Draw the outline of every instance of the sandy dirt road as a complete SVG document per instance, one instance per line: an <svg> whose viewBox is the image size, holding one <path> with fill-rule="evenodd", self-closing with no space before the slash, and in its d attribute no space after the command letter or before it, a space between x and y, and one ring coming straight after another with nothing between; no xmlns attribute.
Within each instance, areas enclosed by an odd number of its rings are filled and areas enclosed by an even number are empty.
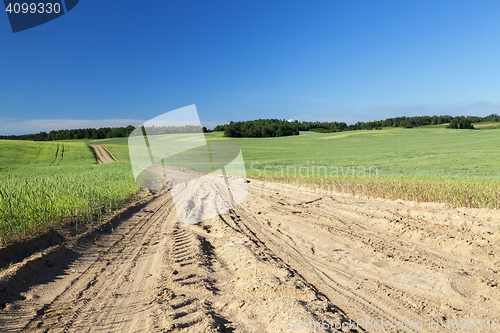
<svg viewBox="0 0 500 333"><path fill-rule="evenodd" d="M45 285L38 285L23 292L23 299L5 305L0 312L0 327L3 332L279 332L338 331L325 326L314 329L297 329L323 321L339 327L345 322L342 332L436 332L428 327L428 320L438 320L442 332L447 320L500 319L500 228L500 213L489 210L447 208L443 205L357 198L349 195L315 193L304 188L251 180L247 198L235 209L195 225L180 228L170 192L165 191L145 208L151 211L136 211L116 233L100 237L82 251L79 259L70 262L60 275ZM461 331L483 332L488 330L467 328ZM483 321L476 321L473 327L486 326ZM349 328L349 321L361 324Z"/></svg>
<svg viewBox="0 0 500 333"><path fill-rule="evenodd" d="M109 163L113 162L118 161L108 149L101 145L90 145L91 148L94 149L96 156L98 165L99 164Z"/></svg>

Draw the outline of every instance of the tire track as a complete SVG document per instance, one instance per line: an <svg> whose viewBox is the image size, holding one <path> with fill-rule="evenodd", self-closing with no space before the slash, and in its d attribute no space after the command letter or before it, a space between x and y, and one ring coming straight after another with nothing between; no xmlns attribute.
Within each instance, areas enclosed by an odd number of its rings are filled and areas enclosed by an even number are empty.
<svg viewBox="0 0 500 333"><path fill-rule="evenodd" d="M56 151L54 159L50 164L51 165L55 164L54 163L57 159L59 151L59 147L60 147L58 143L57 146Z"/></svg>
<svg viewBox="0 0 500 333"><path fill-rule="evenodd" d="M399 321L405 321L399 319L382 308L383 305L377 304L373 301L365 298L347 289L333 279L322 271L317 269L317 265L309 258L305 258L297 249L282 241L280 235L276 235L271 228L266 227L264 223L240 207L237 212L244 217L243 223L252 229L252 234L257 235L264 245L272 250L279 257L283 259L287 258L286 262L323 293L329 300L338 299L339 295L343 296L347 303L356 303L350 308L356 308L357 311L362 310L361 313L368 314L371 319L375 321L390 321L395 323Z"/></svg>
<svg viewBox="0 0 500 333"><path fill-rule="evenodd" d="M64 144L62 144L61 157L58 163L57 162L58 167L59 165L63 159L64 158L64 154L65 148Z"/></svg>
<svg viewBox="0 0 500 333"><path fill-rule="evenodd" d="M93 149L96 159L96 160L98 164L102 164L116 162L118 161L111 153L108 149L101 145L90 145L91 149Z"/></svg>
<svg viewBox="0 0 500 333"><path fill-rule="evenodd" d="M411 320L424 322L430 318L440 318L442 325L446 318L459 318L465 314L482 318L495 317L495 311L484 307L479 310L472 308L472 302L478 305L489 300L486 296L480 296L479 302L471 299L471 284L481 292L496 293L488 282L498 271L490 267L483 268L467 264L462 256L455 256L441 250L442 246L452 246L452 252L455 247L453 243L457 233L436 218L436 214L451 215L440 211L436 213L422 208L413 208L410 217L410 209L401 202L385 202L355 198L351 196L313 194L319 198L310 200L311 193L291 196L278 189L273 191L254 181L251 204L244 208L248 216L255 219L254 228L273 236L277 247L282 247L287 252L285 243L296 250L314 269L317 274L321 275L332 285L338 285L359 297L400 321ZM484 238L474 236L486 245L476 245L472 248L483 254L483 259L486 264L489 256L493 256L498 246ZM349 307L348 302L336 302L352 317L365 313L362 306ZM465 245L474 243L469 239L460 237ZM429 279L422 280L425 271L432 275ZM348 250L338 249L341 243ZM437 284L441 290L430 289ZM407 211L407 216L402 215L401 211ZM319 288L321 283L312 282ZM424 219L422 213L429 218Z"/></svg>
<svg viewBox="0 0 500 333"><path fill-rule="evenodd" d="M252 180L247 199L235 209L196 224L181 227L169 191L164 194L161 204L149 212L140 213L143 218L109 248L51 303L38 310L37 315L24 329L28 332L143 332L284 332L290 329L290 320L312 322L326 319L341 323L363 319L375 322L425 322L430 319L438 319L440 323L449 318L493 318L498 312L498 270L495 266L495 253L499 246L492 241L496 235L485 234L486 239L465 231L457 236L441 221L431 223L401 203L383 203L346 196L313 194L306 191L284 194L278 190L262 191L264 184ZM214 198L202 189L186 187L192 193L196 205L206 205ZM445 250L466 247L478 258L477 263L467 265L465 259ZM456 236L456 245L447 236ZM361 327L350 332L366 331ZM479 289L475 295L471 285ZM395 328L390 332L403 331Z"/></svg>
<svg viewBox="0 0 500 333"><path fill-rule="evenodd" d="M167 303L167 317L168 323L167 330L177 330L181 331L186 330L203 332L209 330L219 331L219 318L209 302L202 298L207 298L214 295L214 282L209 276L210 270L207 264L207 253L203 251L199 237L187 228L182 228L176 225L170 233L171 244L168 259L171 273L166 276L167 283L174 292L171 299Z"/></svg>
<svg viewBox="0 0 500 333"><path fill-rule="evenodd" d="M109 300L118 301L125 293L117 293L117 290L135 292L137 286L130 283L135 277L134 273L142 256L152 240L158 237L162 225L161 221L169 214L172 208L172 202L171 198L158 207L153 214L145 218L118 241L82 273L80 278L76 280L43 311L42 311L25 327L25 331L49 330L54 332L91 331L91 327L95 329L106 325L115 326L117 316L122 318L123 312L116 313L116 306L110 307ZM142 310L152 307L150 306L140 305ZM118 327L123 324L118 321ZM123 304L126 308L129 304Z"/></svg>

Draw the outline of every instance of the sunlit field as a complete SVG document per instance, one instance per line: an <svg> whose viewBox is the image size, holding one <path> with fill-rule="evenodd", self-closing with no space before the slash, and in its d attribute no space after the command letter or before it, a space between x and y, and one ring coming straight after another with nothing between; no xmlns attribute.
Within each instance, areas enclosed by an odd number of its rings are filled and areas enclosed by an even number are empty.
<svg viewBox="0 0 500 333"><path fill-rule="evenodd" d="M358 131L323 134L312 132L301 132L299 136L272 138L226 138L219 132L205 134L207 141L227 141L237 144L242 150L248 176L260 179L303 184L322 191L338 191L369 196L411 200L445 202L458 206L500 208L500 183L499 179L500 151L500 130L453 130L440 127L423 128ZM127 197L138 190L132 175L126 137L91 141L80 140L43 142L19 141L0 141L0 242L4 243L27 235L62 221L83 221L90 224L100 219L103 213L117 208ZM87 144L103 144L120 162L97 166L93 153Z"/></svg>
<svg viewBox="0 0 500 333"><path fill-rule="evenodd" d="M395 129L345 132L329 134L322 134L311 132L301 132L299 136L263 139L228 139L241 147L249 176L263 179L304 184L323 191L338 191L377 197L423 201L445 202L456 206L500 208L500 130L457 130L427 127L429 128ZM220 133L211 133L207 135L207 140L229 140Z"/></svg>
<svg viewBox="0 0 500 333"><path fill-rule="evenodd" d="M237 144L242 150L248 176L261 179L305 184L326 191L333 190L376 197L425 201L445 202L458 206L483 207L500 208L500 132L496 130L452 130L440 125L409 129L399 128L389 128L381 130L358 131L323 134L312 132L301 132L299 136L272 138L225 138L221 132L205 133L207 141L227 141ZM123 159L128 158L127 138L93 141L106 146Z"/></svg>
<svg viewBox="0 0 500 333"><path fill-rule="evenodd" d="M103 214L119 207L126 198L137 190L128 162L122 162L97 165L93 153L84 141L47 142L11 141L0 141L0 244L23 237L61 222L78 222L92 225L102 219Z"/></svg>

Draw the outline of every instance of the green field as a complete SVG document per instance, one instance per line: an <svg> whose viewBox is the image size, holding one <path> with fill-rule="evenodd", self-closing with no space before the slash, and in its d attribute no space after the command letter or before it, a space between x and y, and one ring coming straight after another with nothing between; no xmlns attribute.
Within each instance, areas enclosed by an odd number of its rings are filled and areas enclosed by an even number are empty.
<svg viewBox="0 0 500 333"><path fill-rule="evenodd" d="M398 198L413 200L446 202L459 206L500 208L500 130L453 130L440 127L424 127L409 129L391 129L323 134L312 132L301 132L299 136L272 138L224 138L221 132L205 134L208 142L227 141L237 144L241 149L249 177L285 182L293 182L329 190L335 190L377 197ZM65 221L92 223L101 218L103 213L117 208L127 196L138 190L132 175L126 137L91 141L82 140L43 142L19 141L0 141L0 244L23 237L53 224ZM97 166L92 152L86 144L101 144L108 148L120 162Z"/></svg>
<svg viewBox="0 0 500 333"><path fill-rule="evenodd" d="M492 130L455 130L429 126L420 128L407 129L401 128L388 128L381 130L356 131L325 134L310 132L301 132L299 136L293 136L274 138L224 138L221 132L205 134L207 141L228 141L239 145L244 157L247 174L251 177L270 180L306 184L310 186L377 197L398 198L412 200L446 202L458 206L500 208L500 131ZM126 138L95 141L110 148L112 152L121 155L123 160L128 158Z"/></svg>
<svg viewBox="0 0 500 333"><path fill-rule="evenodd" d="M264 139L229 139L241 147L249 176L277 181L298 183L326 191L334 190L373 197L422 201L445 202L457 206L500 208L500 131L456 130L441 128L423 128L399 129L344 132L329 134L322 134L311 132L301 132L300 136ZM227 140L218 133L207 135L208 140Z"/></svg>
<svg viewBox="0 0 500 333"><path fill-rule="evenodd" d="M205 134L207 141L230 141L240 146L245 162L247 173L250 177L278 181L299 183L325 190L334 190L377 197L398 198L410 200L446 202L458 206L483 207L500 208L500 131L453 130L440 127L424 127L409 129L399 128L379 130L343 132L328 134L321 134L313 132L301 132L299 136L274 138L224 138L221 132ZM127 157L127 139L108 140L123 157ZM106 139L97 142L108 146Z"/></svg>
<svg viewBox="0 0 500 333"><path fill-rule="evenodd" d="M397 129L377 131L358 131L323 134L311 132L301 132L299 136L291 137L254 139L229 139L241 147L248 171L252 176L263 172L267 165L267 174L280 173L279 165L285 168L293 165L297 169L302 166L306 166L309 160L309 175L317 176L318 166L326 166L331 176L351 174L354 166L356 176L362 168L378 170L378 175L384 177L424 178L443 179L448 178L487 180L499 179L500 153L500 131L482 131L418 128L412 129ZM209 140L225 140L220 133L206 135ZM325 176L323 167L319 176ZM313 175L312 165L316 166ZM294 168L289 168L291 173Z"/></svg>
<svg viewBox="0 0 500 333"><path fill-rule="evenodd" d="M0 141L0 244L26 236L57 223L70 221L91 224L101 219L103 214L117 208L132 193L138 191L130 171L130 164L125 162L97 166L93 153L84 141L65 141L43 142L19 141Z"/></svg>
<svg viewBox="0 0 500 333"><path fill-rule="evenodd" d="M249 176L264 176L264 170L268 176L280 176L282 167L284 175L293 175L295 167L297 177L301 166L303 176L316 177L325 175L325 166L327 176L352 176L353 169L356 176L362 175L363 167L366 171L365 176L373 176L377 171L379 177L473 180L500 180L500 131L455 130L440 128L420 128L406 129L398 128L380 130L343 132L328 134L323 134L312 132L301 132L299 136L272 138L224 138L221 132L204 134L208 142L222 140L235 143L241 148ZM116 138L92 141L91 143L104 144L120 161L128 160L127 138Z"/></svg>

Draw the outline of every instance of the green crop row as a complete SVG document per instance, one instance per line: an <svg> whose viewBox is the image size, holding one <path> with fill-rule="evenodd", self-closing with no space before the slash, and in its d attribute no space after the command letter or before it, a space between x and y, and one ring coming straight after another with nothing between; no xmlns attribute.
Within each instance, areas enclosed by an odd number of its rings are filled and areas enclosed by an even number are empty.
<svg viewBox="0 0 500 333"><path fill-rule="evenodd" d="M104 165L71 165L63 167L47 167L23 168L18 171L0 173L0 245L24 237L51 225L65 221L92 224L102 219L103 214L118 208L127 197L138 190L133 178L130 167L127 163L113 163Z"/></svg>

